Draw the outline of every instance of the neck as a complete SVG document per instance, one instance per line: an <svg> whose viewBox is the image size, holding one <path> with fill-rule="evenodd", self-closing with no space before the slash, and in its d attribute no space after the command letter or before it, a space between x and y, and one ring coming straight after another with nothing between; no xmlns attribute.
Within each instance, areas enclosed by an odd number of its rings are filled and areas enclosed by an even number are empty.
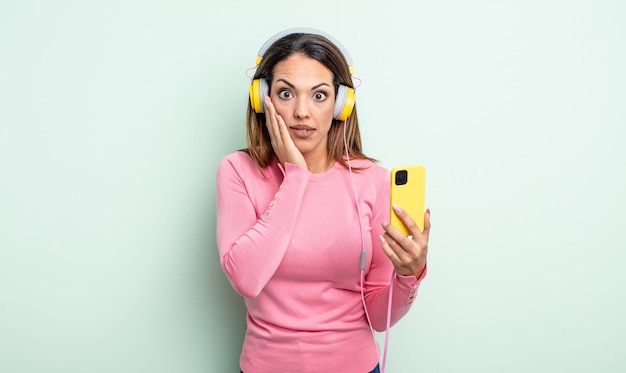
<svg viewBox="0 0 626 373"><path fill-rule="evenodd" d="M333 166L334 162L327 155L321 159L312 159L305 157L305 160L307 164L307 168L309 172L314 173L321 173L325 172Z"/></svg>

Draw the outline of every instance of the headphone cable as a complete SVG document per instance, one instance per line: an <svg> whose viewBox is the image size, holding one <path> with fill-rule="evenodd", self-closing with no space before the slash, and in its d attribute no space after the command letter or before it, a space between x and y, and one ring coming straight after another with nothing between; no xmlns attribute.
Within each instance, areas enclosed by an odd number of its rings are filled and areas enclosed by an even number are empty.
<svg viewBox="0 0 626 373"><path fill-rule="evenodd" d="M361 297L365 313L376 348L379 362L380 360L380 354L376 340L375 334L365 300L364 289L364 273L366 262L365 240L360 208L357 194L352 173L352 169L350 161L349 150L347 144L346 125L346 121L343 121L343 136L344 146L346 153L346 159L350 175L351 184L354 196L358 217L361 236L360 274L360 287ZM392 301L393 288L395 280L395 271L393 271L391 281L390 280L386 325L383 360L381 368L381 373L384 373L386 364L389 336Z"/></svg>

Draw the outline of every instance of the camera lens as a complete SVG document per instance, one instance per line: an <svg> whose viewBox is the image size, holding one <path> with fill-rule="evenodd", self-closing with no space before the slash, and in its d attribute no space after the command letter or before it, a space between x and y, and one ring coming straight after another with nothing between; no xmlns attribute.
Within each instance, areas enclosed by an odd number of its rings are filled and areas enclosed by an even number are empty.
<svg viewBox="0 0 626 373"><path fill-rule="evenodd" d="M398 185L404 185L407 183L408 179L408 174L407 170L398 170L395 176L395 184Z"/></svg>

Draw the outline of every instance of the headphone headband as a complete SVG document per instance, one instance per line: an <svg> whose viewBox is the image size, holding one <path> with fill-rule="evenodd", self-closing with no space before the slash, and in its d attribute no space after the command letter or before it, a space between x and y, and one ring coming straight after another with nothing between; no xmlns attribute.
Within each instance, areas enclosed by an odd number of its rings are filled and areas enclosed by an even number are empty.
<svg viewBox="0 0 626 373"><path fill-rule="evenodd" d="M336 39L332 36L322 31L313 28L303 27L299 27L297 28L293 28L282 31L274 35L263 44L258 53L256 60L256 65L259 65L265 53L270 46L279 39L287 35L298 33L310 34L317 35L324 37L330 41L336 46L337 46L346 60L351 75L354 73L354 68L351 57L349 53L345 47Z"/></svg>

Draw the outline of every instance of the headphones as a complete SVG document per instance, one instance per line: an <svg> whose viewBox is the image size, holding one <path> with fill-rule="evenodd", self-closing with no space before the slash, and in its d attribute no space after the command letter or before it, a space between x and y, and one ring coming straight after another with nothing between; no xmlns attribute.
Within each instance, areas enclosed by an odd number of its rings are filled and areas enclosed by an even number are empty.
<svg viewBox="0 0 626 373"><path fill-rule="evenodd" d="M259 51L256 60L256 65L259 65L265 53L273 43L284 36L296 33L301 33L318 35L326 38L338 47L346 60L351 76L354 70L351 58L344 46L331 36L319 30L308 28L293 28L277 33L265 42ZM354 89L343 85L339 85L336 97L333 114L333 118L342 121L346 120L352 112L356 101L356 97ZM253 80L250 86L250 99L251 105L256 113L264 113L264 97L269 94L269 86L266 80L261 78Z"/></svg>

